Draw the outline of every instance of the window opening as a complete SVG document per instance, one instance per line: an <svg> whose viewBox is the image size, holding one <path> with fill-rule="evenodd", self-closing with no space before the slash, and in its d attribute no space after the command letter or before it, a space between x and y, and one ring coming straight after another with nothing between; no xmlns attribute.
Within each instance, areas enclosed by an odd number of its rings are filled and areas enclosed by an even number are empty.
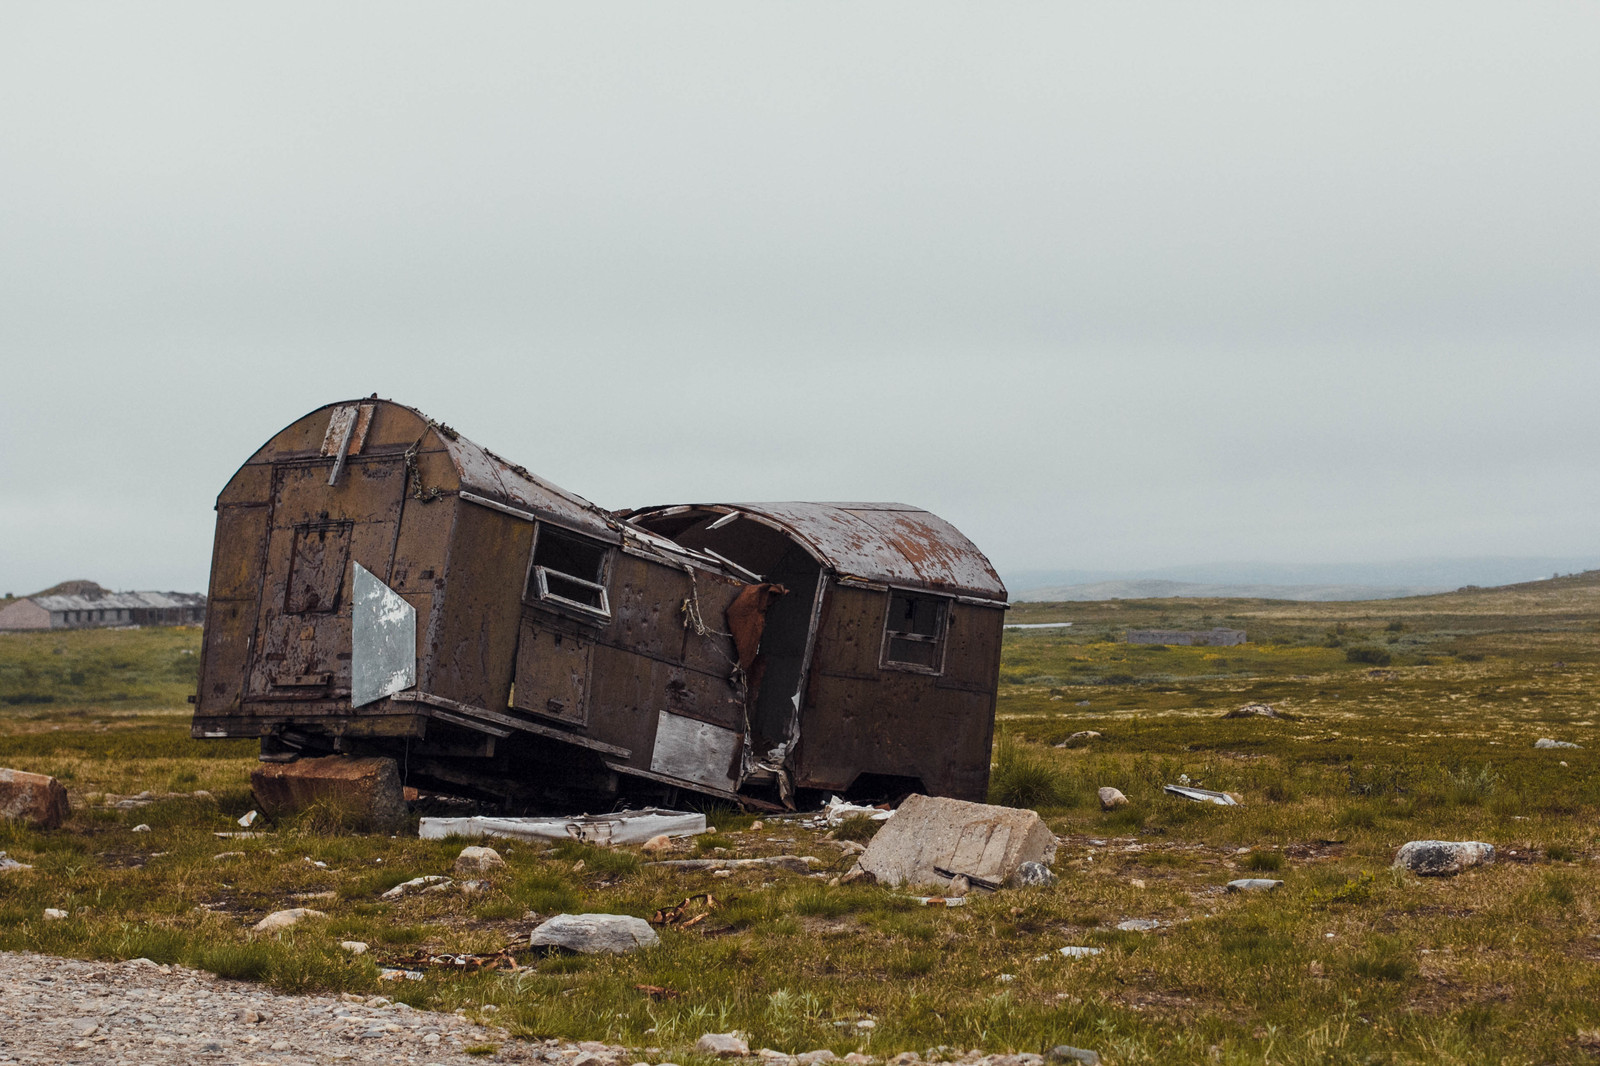
<svg viewBox="0 0 1600 1066"><path fill-rule="evenodd" d="M884 661L888 665L935 673L941 673L948 601L941 597L916 595L892 591L887 618Z"/></svg>
<svg viewBox="0 0 1600 1066"><path fill-rule="evenodd" d="M527 590L527 599L553 603L604 618L610 618L608 595L605 586L605 566L609 552L606 545L542 524L538 531Z"/></svg>

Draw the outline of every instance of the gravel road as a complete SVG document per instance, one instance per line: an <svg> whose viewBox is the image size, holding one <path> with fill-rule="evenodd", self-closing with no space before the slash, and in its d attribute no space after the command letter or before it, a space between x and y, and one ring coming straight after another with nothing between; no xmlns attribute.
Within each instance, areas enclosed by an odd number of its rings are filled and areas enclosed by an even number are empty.
<svg viewBox="0 0 1600 1066"><path fill-rule="evenodd" d="M201 972L140 960L118 963L93 962L33 954L0 952L0 1063L97 1064L183 1063L188 1066L325 1063L329 1062L447 1064L545 1061L626 1064L634 1060L628 1050L595 1043L571 1044L513 1041L504 1031L475 1024L462 1016L414 1010L379 997L291 996ZM465 1048L497 1045L494 1055L468 1056Z"/></svg>

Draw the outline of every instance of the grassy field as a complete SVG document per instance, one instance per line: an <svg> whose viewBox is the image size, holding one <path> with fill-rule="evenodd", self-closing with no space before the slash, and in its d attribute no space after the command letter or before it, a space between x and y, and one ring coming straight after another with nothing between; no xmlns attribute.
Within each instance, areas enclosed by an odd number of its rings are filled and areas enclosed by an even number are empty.
<svg viewBox="0 0 1600 1066"><path fill-rule="evenodd" d="M1356 604L1214 600L1019 605L1011 621L1073 621L1072 628L1007 632L993 800L1037 807L1062 839L1055 887L1001 892L957 909L928 909L885 887L830 887L825 879L746 870L724 879L647 867L635 851L513 845L486 892L379 900L382 891L418 874L448 873L461 843L347 834L315 813L254 840L217 839L249 805L250 744L189 741L185 706L199 637L193 629L0 636L0 765L58 774L77 807L69 827L49 834L0 823L0 847L35 870L0 878L0 948L183 962L289 989L380 991L422 1007L499 1007L493 1019L516 1032L648 1045L680 1063L701 1032L745 1029L755 1046L891 1054L940 1046L1033 1052L1058 1042L1097 1048L1112 1063L1534 1063L1591 1061L1600 1051L1600 946L1596 682L1600 667L1600 579L1592 575L1495 590ZM528 957L518 973L428 971L424 981L380 982L379 967L423 952L494 952L553 912L595 910L641 915L708 891L717 903L693 928L663 928L661 947L623 958ZM839 874L853 858L812 830L713 810L717 833L685 845L685 854L811 854ZM1388 869L1398 844L1429 837L1492 841L1501 861L1451 879L1420 879ZM1251 643L1233 648L1141 647L1116 642L1127 626L1213 627L1245 628ZM1243 795L1239 808L1192 804L1160 791L1178 778ZM309 905L329 915L273 937L248 932L266 912ZM170 797L133 812L107 810L102 796L146 791L213 795ZM1226 895L1227 880L1256 874L1285 881L1274 894ZM1103 814L1094 797L1101 785L1120 787L1132 806ZM1285 718L1222 718L1229 709L1270 702ZM372 943L372 955L353 959L336 946L352 937ZM1069 944L1102 948L1094 958L1064 959L1054 951ZM1580 750L1534 750L1544 736L1581 743ZM1128 918L1159 920L1151 933L1115 929ZM41 921L45 906L71 911L66 921Z"/></svg>

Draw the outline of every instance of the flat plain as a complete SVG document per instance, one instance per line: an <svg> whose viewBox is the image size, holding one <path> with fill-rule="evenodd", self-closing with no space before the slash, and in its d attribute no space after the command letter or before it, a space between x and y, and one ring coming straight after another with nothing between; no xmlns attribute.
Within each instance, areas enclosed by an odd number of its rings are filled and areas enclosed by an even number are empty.
<svg viewBox="0 0 1600 1066"><path fill-rule="evenodd" d="M1179 600L1017 605L1010 622L1072 621L1072 628L1007 631L991 800L1037 808L1061 838L1056 885L974 896L961 908L929 908L888 887L829 885L854 862L848 846L798 822L712 808L716 832L683 844L681 856L816 855L823 877L745 868L723 878L652 867L637 850L512 844L482 893L422 893L387 902L380 893L420 874L448 874L463 842L356 834L318 810L253 839L218 839L249 806L250 743L189 740L185 699L192 689L200 632L182 629L0 635L0 765L58 775L71 791L75 814L58 832L0 823L0 849L34 869L0 876L0 948L100 959L153 958L295 991L378 993L439 1010L498 1008L495 1020L515 1033L661 1048L651 1061L689 1062L700 1034L742 1029L755 1047L892 1055L934 1049L1033 1052L1061 1043L1097 1049L1110 1063L1531 1063L1592 1061L1600 1052L1600 946L1596 681L1600 671L1600 574L1495 589L1364 603ZM701 921L663 926L661 946L619 958L519 955L519 969L469 972L419 961L430 955L498 952L551 914L591 910L644 916L704 893L682 912ZM1427 838L1492 842L1499 860L1452 878L1419 878L1389 867L1401 843ZM1126 627L1246 629L1250 643L1235 647L1149 647L1119 641ZM273 936L250 932L265 913L301 905L327 913ZM1180 780L1241 795L1236 808L1193 803L1161 791ZM1284 881L1271 893L1227 894L1227 881L1254 876ZM1118 787L1131 804L1102 812L1098 787ZM105 799L148 791L155 801L123 811ZM421 972L422 980L382 981L385 965ZM1580 744L1577 749L1534 749L1541 736ZM1224 717L1256 703L1281 716ZM355 938L373 946L357 958L337 946ZM1144 932L1116 928L1132 918L1159 923ZM852 823L835 836L863 838L871 827ZM1100 949L1097 955L1062 957L1066 946Z"/></svg>

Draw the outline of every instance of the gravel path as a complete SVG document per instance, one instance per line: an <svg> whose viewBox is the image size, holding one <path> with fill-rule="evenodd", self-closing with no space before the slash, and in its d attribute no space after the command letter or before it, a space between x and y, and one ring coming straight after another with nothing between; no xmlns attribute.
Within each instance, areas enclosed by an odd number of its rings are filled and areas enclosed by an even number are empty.
<svg viewBox="0 0 1600 1066"><path fill-rule="evenodd" d="M139 960L120 963L93 962L33 954L0 952L0 1062L53 1064L182 1063L188 1066L325 1063L329 1062L446 1064L583 1059L625 1064L634 1061L628 1051L599 1044L528 1043L510 1040L504 1031L477 1025L465 1017L415 1010L380 997L286 996L253 984L224 980L206 973ZM480 1057L465 1055L465 1048L498 1045L497 1055Z"/></svg>

